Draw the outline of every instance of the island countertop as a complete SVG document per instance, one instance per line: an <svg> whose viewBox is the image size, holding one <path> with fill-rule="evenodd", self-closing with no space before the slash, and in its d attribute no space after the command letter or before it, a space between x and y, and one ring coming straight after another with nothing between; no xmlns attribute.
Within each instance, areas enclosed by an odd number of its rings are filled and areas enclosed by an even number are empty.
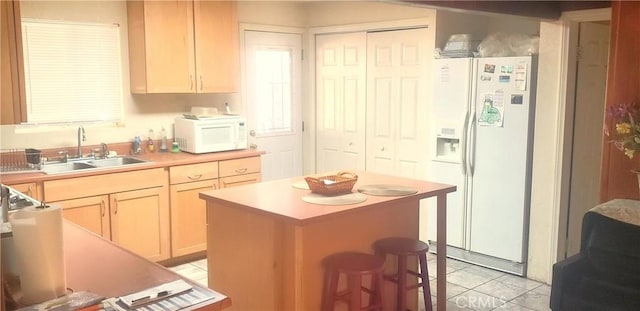
<svg viewBox="0 0 640 311"><path fill-rule="evenodd" d="M455 191L455 186L441 184L424 181L370 173L366 172L356 172L358 180L354 186L353 191L365 185L381 184L400 185L415 188L417 193L404 197L382 196L367 196L367 200L361 203L345 205L321 205L304 202L302 198L310 193L309 190L296 187L301 184L305 184L304 177L299 177L263 182L244 187L237 187L201 192L199 198L214 202L225 202L254 213L265 213L297 225L301 225L346 213L356 212L381 206L391 201L421 199Z"/></svg>
<svg viewBox="0 0 640 311"><path fill-rule="evenodd" d="M336 205L317 205L302 201L311 191L299 187L304 184L303 176L202 192L199 197L207 202L207 247L209 287L222 291L234 300L233 310L311 311L320 310L324 270L322 263L327 256L340 252L359 252L372 253L372 244L378 239L389 237L419 238L420 199L437 197L437 240L437 300L438 310L446 310L446 195L456 190L455 186L357 171L358 179L353 191L365 185L386 184L413 188L417 193L401 196L382 196L366 195L366 201L354 204ZM385 289L385 309L391 310L396 297L391 291L392 286ZM417 307L417 295L408 297L409 306ZM386 271L393 272L395 260L387 260ZM417 269L417 261L408 263Z"/></svg>

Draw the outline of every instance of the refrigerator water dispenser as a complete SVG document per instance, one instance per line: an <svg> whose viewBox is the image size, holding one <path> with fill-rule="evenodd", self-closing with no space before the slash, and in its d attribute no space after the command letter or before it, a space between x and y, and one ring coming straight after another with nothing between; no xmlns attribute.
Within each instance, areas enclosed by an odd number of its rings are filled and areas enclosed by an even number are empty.
<svg viewBox="0 0 640 311"><path fill-rule="evenodd" d="M448 162L453 163L460 163L461 156L460 152L462 152L461 148L460 143L459 131L455 127L449 126L438 126L436 133L436 146L435 150L436 152L435 156L434 161Z"/></svg>
<svg viewBox="0 0 640 311"><path fill-rule="evenodd" d="M460 138L452 138L438 137L437 140L436 153L436 157L434 160L438 161L458 163L460 162Z"/></svg>

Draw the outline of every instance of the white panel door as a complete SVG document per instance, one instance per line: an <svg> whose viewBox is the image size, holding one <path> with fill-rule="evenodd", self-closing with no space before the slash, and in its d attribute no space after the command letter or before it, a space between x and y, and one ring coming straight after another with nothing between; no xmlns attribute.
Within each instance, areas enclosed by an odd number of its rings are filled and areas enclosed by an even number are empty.
<svg viewBox="0 0 640 311"><path fill-rule="evenodd" d="M609 42L609 25L592 22L580 23L580 33L579 42L580 56L578 62L576 85L575 106L571 179L568 217L566 257L579 253L580 248L582 225L582 218L587 211L599 203L601 148L602 131L600 125L604 119L604 109Z"/></svg>
<svg viewBox="0 0 640 311"><path fill-rule="evenodd" d="M317 125L316 129L317 141L316 171L320 173L347 170L365 170L365 131L366 81L366 32L318 35L316 39L316 83Z"/></svg>
<svg viewBox="0 0 640 311"><path fill-rule="evenodd" d="M262 181L302 175L302 133L301 110L301 34L276 33L253 31L245 31L244 77L246 85L246 92L244 97L246 101L248 126L250 130L249 142L258 149L267 152L261 157L262 163Z"/></svg>
<svg viewBox="0 0 640 311"><path fill-rule="evenodd" d="M431 30L425 28L367 33L367 128L366 169L370 171L413 178L425 179L427 173L428 153L428 128L427 124L430 88L428 81L431 62L427 48Z"/></svg>

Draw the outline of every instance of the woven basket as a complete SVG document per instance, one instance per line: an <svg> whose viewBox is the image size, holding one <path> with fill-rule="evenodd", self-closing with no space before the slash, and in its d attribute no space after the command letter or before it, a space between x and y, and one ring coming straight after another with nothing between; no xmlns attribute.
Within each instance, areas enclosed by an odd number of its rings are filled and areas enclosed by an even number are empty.
<svg viewBox="0 0 640 311"><path fill-rule="evenodd" d="M335 175L331 175L319 177L305 177L305 180L312 192L324 195L337 195L351 192L353 187L357 181L358 177L355 173L345 172L340 172Z"/></svg>

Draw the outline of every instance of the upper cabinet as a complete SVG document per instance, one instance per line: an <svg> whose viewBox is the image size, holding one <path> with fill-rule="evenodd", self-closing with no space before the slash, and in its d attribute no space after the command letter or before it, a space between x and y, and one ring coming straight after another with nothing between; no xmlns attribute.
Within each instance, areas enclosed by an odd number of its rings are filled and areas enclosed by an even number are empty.
<svg viewBox="0 0 640 311"><path fill-rule="evenodd" d="M132 93L225 93L238 91L239 75L239 56L238 35L235 3L231 1L128 1L127 5L128 13L129 61Z"/></svg>
<svg viewBox="0 0 640 311"><path fill-rule="evenodd" d="M22 66L22 43L20 17L20 7L18 1L0 1L1 11L0 25L1 31L1 61L0 65L1 77L1 95L0 118L0 124L18 124L26 120L24 78Z"/></svg>

